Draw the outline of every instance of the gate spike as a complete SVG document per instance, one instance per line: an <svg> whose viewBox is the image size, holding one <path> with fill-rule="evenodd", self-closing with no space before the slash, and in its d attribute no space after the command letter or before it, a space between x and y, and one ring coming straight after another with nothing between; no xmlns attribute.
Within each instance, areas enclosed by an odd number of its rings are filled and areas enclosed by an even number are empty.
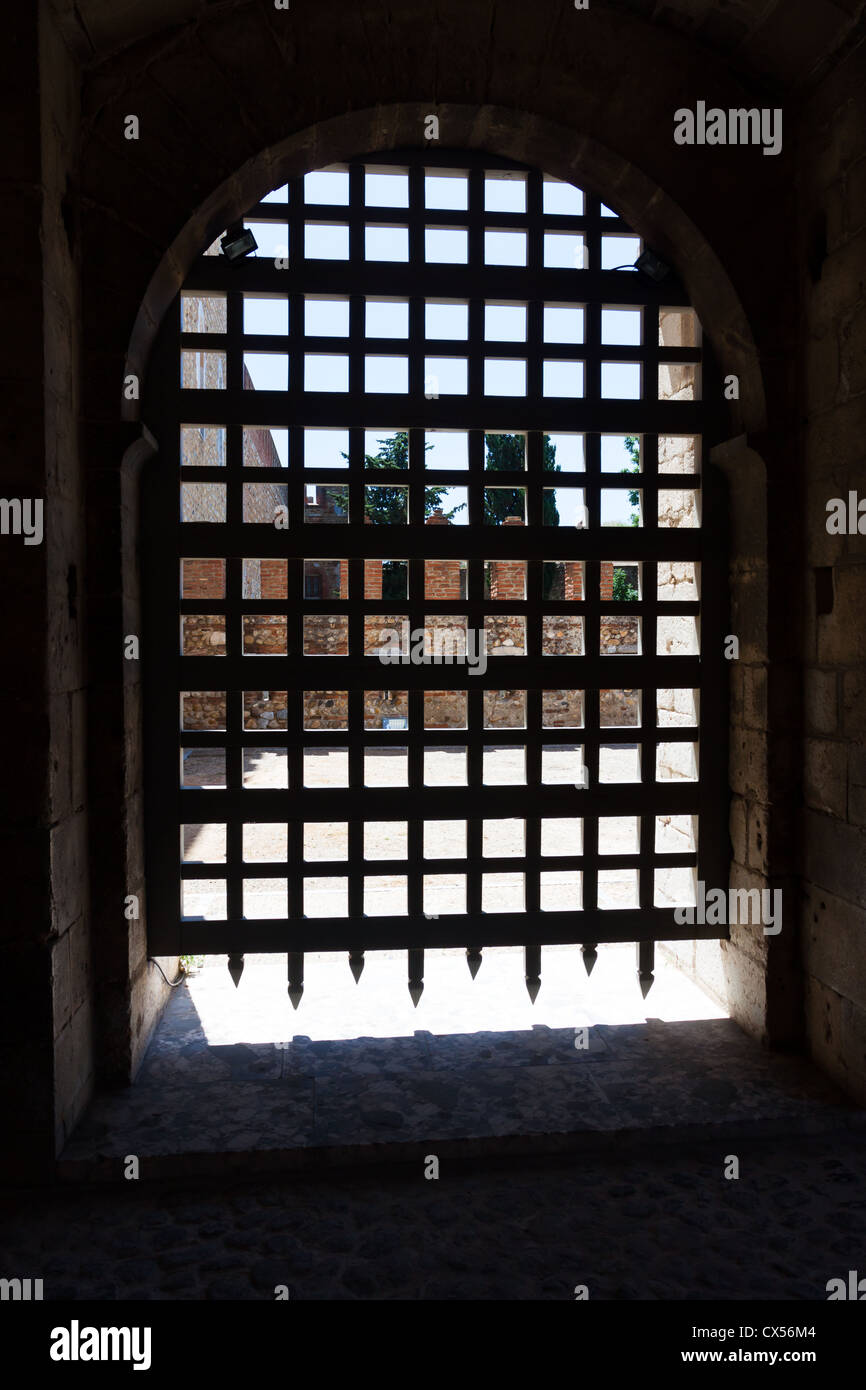
<svg viewBox="0 0 866 1390"><path fill-rule="evenodd" d="M416 1009L423 992L424 986L423 980L424 974L424 948L409 948L407 952L408 962L408 986L413 1005Z"/></svg>
<svg viewBox="0 0 866 1390"><path fill-rule="evenodd" d="M531 1003L534 1005L540 989L541 957L541 945L536 945L524 946L524 957L525 979Z"/></svg>
<svg viewBox="0 0 866 1390"><path fill-rule="evenodd" d="M581 945L581 951L584 965L586 970L587 976L590 976L597 960L597 943L586 943Z"/></svg>
<svg viewBox="0 0 866 1390"><path fill-rule="evenodd" d="M354 950L349 952L349 963L356 985L359 981L364 968L365 962L363 950Z"/></svg>
<svg viewBox="0 0 866 1390"><path fill-rule="evenodd" d="M638 978L643 998L645 999L654 981L654 940L637 942L637 948Z"/></svg>
<svg viewBox="0 0 866 1390"><path fill-rule="evenodd" d="M228 969L231 977L236 988L238 987L244 968L244 955L241 953L231 953L228 957Z"/></svg>
<svg viewBox="0 0 866 1390"><path fill-rule="evenodd" d="M288 994L294 1009L297 1010L304 992L304 952L288 952Z"/></svg>
<svg viewBox="0 0 866 1390"><path fill-rule="evenodd" d="M478 947L467 947L466 952L467 964L472 978L475 979L482 963L482 949Z"/></svg>

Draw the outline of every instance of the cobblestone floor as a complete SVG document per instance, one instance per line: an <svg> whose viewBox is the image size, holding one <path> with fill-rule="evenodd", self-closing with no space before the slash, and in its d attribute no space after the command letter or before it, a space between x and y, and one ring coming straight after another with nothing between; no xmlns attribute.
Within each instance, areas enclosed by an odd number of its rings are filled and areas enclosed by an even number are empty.
<svg viewBox="0 0 866 1390"><path fill-rule="evenodd" d="M272 1299L276 1285L288 1285L292 1299L573 1299L576 1284L603 1300L767 1299L825 1301L827 1280L866 1268L866 1119L804 1060L766 1052L664 961L646 1001L634 981L634 948L603 948L589 981L573 948L545 948L539 1000L529 1004L518 952L490 951L474 983L461 952L430 953L428 987L416 1011L405 988L405 953L374 953L356 989L344 960L310 956L306 995L297 1013L286 1003L284 962L250 956L238 991L217 961L175 992L134 1087L98 1098L63 1154L59 1190L2 1198L3 1268L45 1279L45 1299ZM124 1154L141 1159L139 1182L122 1179ZM440 1179L425 1180L425 1155L440 1159ZM729 1155L740 1158L739 1179L723 1177ZM575 1028L588 1028L588 1049L575 1048ZM517 1139L522 1156L502 1147Z"/></svg>
<svg viewBox="0 0 866 1390"><path fill-rule="evenodd" d="M272 1300L276 1285L288 1285L291 1299L572 1300L576 1284L587 1284L591 1300L775 1299L825 1301L827 1280L866 1268L866 1137L850 1133L811 1138L704 1144L612 1158L533 1159L511 1166L442 1164L439 1181L425 1180L422 1164L361 1174L293 1175L231 1186L148 1187L120 1180L112 1189L65 1188L48 1195L19 1194L2 1199L4 1269L44 1279L46 1300L87 1299ZM741 1159L739 1180L724 1179L725 1160L732 1151Z"/></svg>
<svg viewBox="0 0 866 1390"><path fill-rule="evenodd" d="M63 1166L78 1179L112 1178L126 1154L139 1155L150 1178L214 1173L214 1160L227 1154L259 1169L321 1163L317 1150L344 1154L355 1146L393 1146L442 1144L478 1154L515 1135L532 1148L609 1147L626 1134L697 1138L715 1127L720 1134L813 1133L845 1125L854 1113L834 1087L801 1059L766 1052L674 968L660 961L657 981L644 1001L635 978L634 947L604 947L588 981L576 948L544 948L541 991L534 1007L528 1000L520 951L490 950L474 982L461 952L430 953L428 985L416 1011L405 985L405 953L373 953L356 987L344 959L310 957L304 999L296 1013L287 1002L283 959L250 957L238 991L224 966L215 966L174 993L134 1087L98 1096L63 1153Z"/></svg>

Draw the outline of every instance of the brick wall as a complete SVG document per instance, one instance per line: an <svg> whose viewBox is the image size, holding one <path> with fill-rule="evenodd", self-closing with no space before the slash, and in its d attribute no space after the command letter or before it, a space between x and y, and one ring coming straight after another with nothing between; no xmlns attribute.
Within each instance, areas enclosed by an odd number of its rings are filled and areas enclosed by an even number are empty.
<svg viewBox="0 0 866 1390"><path fill-rule="evenodd" d="M364 559L364 599L379 599L382 595L382 561L378 559Z"/></svg>
<svg viewBox="0 0 866 1390"><path fill-rule="evenodd" d="M242 569L242 594L245 599L286 599L286 563L283 559L244 559ZM185 615L182 624L182 649L184 655L215 655L225 650L226 636L225 617L220 615ZM225 597L224 560L198 557L183 561L183 598L221 599ZM244 653L249 656L286 654L286 616L257 614L252 621L244 621L242 640ZM184 331L224 331L224 302L215 297L191 296L184 301ZM264 487L244 484L244 516L248 522L273 523L275 507L286 502L285 484ZM221 697L208 698L200 693L185 700L185 729L223 728L224 712ZM280 466L270 431L263 429L244 430L243 466L276 468ZM207 521L222 516L222 497L218 484L197 484L183 511L186 521ZM189 431L194 441L213 452L215 431ZM272 702L261 703L254 718L259 721L263 713L274 713ZM326 651L332 635L323 624L322 649ZM245 367L244 388L252 390L252 382ZM262 722L245 722L247 727L263 727ZM196 462L214 461L196 457Z"/></svg>
<svg viewBox="0 0 866 1390"><path fill-rule="evenodd" d="M182 572L183 598L223 599L225 595L225 563L223 559L215 558L207 559L198 557L185 561Z"/></svg>

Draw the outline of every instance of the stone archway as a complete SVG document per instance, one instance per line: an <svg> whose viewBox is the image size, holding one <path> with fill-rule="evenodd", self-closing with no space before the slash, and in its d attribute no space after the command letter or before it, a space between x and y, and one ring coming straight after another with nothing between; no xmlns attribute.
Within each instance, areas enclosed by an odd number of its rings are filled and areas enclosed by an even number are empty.
<svg viewBox="0 0 866 1390"><path fill-rule="evenodd" d="M757 348L742 303L722 263L707 240L678 204L633 164L587 136L577 141L569 128L509 108L444 105L437 108L441 131L447 129L449 146L483 150L534 165L565 181L574 180L615 205L623 217L664 257L674 263L710 336L722 369L739 377L739 398L730 404L731 435L761 433L766 427L766 399ZM297 133L256 157L214 191L189 219L165 253L144 294L129 340L127 358L128 370L142 375L161 319L201 249L238 218L268 190L309 169L345 160L361 149L371 152L423 145L429 103L422 102L348 113ZM139 402L123 401L123 419L138 419Z"/></svg>
<svg viewBox="0 0 866 1390"><path fill-rule="evenodd" d="M661 255L674 263L692 298L723 374L737 376L740 395L726 406L730 438L711 455L730 481L732 630L742 636L740 660L732 665L731 791L732 887L778 886L788 868L774 866L772 826L768 822L769 786L766 701L768 638L766 467L748 440L765 436L767 417L763 376L757 349L741 300L714 248L677 203L638 168L588 136L578 139L566 127L506 107L445 105L436 109L451 146L481 149L536 165L567 181L574 180L612 204ZM199 251L268 190L307 170L347 159L362 149L370 152L422 145L429 103L413 103L349 113L302 130L249 161L195 210L163 256L140 304L128 345L126 371L145 381L150 350L164 314ZM760 926L733 928L731 940L712 956L703 942L693 953L678 952L679 963L717 990L726 987L733 1016L753 1035L784 1046L795 1038L796 970L793 932L776 941L762 937ZM163 1000L147 969L144 933L137 926L129 951L130 986L111 1028L133 1074ZM121 487L131 500L124 514L125 630L134 632L137 620L135 487L132 475L156 442L138 428L140 400L122 400L122 415L134 437L124 456ZM144 887L140 796L125 826L128 879ZM131 763L141 769L138 701L126 689L121 711ZM132 1021L128 1049L122 1046L122 1033Z"/></svg>

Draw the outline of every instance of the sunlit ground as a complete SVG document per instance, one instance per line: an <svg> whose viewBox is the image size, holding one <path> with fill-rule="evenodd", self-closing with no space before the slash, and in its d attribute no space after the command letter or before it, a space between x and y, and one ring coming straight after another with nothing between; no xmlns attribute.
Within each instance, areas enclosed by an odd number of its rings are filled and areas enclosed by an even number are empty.
<svg viewBox="0 0 866 1390"><path fill-rule="evenodd" d="M441 1035L529 1030L535 1025L562 1028L610 1024L639 1024L650 1018L669 1022L724 1018L728 1013L656 952L655 981L645 1001L637 982L635 946L601 945L591 978L587 978L579 947L550 946L542 950L541 988L534 1006L530 1003L524 978L522 948L487 948L477 978L472 981L463 951L427 950L425 958L425 988L417 1008L413 1007L407 987L406 951L369 952L360 982L355 985L345 953L307 953L305 960L305 992L296 1012L287 997L286 955L248 955L240 985L235 989L223 956L207 957L205 967L187 984L210 1045L274 1042L300 1036L318 1040L411 1036L418 1029Z"/></svg>

